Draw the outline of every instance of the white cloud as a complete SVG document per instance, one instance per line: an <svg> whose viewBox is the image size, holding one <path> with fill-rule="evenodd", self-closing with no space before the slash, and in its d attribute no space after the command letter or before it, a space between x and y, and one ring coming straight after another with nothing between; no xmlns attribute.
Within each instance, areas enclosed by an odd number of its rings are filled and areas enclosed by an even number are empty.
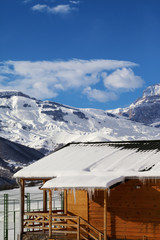
<svg viewBox="0 0 160 240"><path fill-rule="evenodd" d="M83 93L86 94L91 101L105 102L113 100L117 100L117 95L113 92L109 92L96 89L91 89L91 87L88 87L84 89Z"/></svg>
<svg viewBox="0 0 160 240"><path fill-rule="evenodd" d="M41 11L49 9L48 8L48 6L44 4L37 4L33 6L32 9L32 10L37 11Z"/></svg>
<svg viewBox="0 0 160 240"><path fill-rule="evenodd" d="M81 2L79 1L70 0L70 3L75 4L79 4Z"/></svg>
<svg viewBox="0 0 160 240"><path fill-rule="evenodd" d="M68 4L60 5L54 6L56 7L51 7L45 4L37 4L33 6L32 9L34 11L38 11L43 12L41 11L47 12L53 14L67 14L76 9L77 8L72 7Z"/></svg>
<svg viewBox="0 0 160 240"><path fill-rule="evenodd" d="M85 93L90 100L96 100L102 102L116 99L116 90L120 88L130 90L137 88L141 86L143 81L140 77L134 75L133 71L129 68L136 66L137 64L128 61L106 60L101 59L99 60L88 60L72 59L74 60L62 61L38 61L34 62L28 61L8 61L0 63L0 89L12 89L19 90L29 95L40 99L51 98L56 96L62 92L71 89L75 89L80 91L80 94ZM98 83L104 84L104 91L98 89ZM113 74L107 75L108 71L113 71Z"/></svg>
<svg viewBox="0 0 160 240"><path fill-rule="evenodd" d="M140 76L136 76L133 71L129 68L121 68L123 69L118 69L109 75L103 76L104 78L104 84L106 88L123 89L129 90L138 88L142 87L142 86L144 82Z"/></svg>
<svg viewBox="0 0 160 240"><path fill-rule="evenodd" d="M71 5L66 4L68 5L59 5L50 9L52 11L50 12L57 13L63 13L67 14L68 13L72 10L74 9L69 6Z"/></svg>

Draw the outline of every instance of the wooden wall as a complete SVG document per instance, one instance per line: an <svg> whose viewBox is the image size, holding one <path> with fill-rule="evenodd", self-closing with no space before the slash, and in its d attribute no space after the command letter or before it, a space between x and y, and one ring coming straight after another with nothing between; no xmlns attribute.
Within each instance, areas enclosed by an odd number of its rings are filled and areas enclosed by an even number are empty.
<svg viewBox="0 0 160 240"><path fill-rule="evenodd" d="M149 181L149 180L144 183L138 180L130 180L110 190L108 199L107 224L107 234L110 239L127 239L146 240L160 240L160 180L154 181ZM104 216L103 199L104 195L102 190L96 192L92 200L89 200L88 208L89 212L89 223L96 227L98 229L103 232L104 227L103 222Z"/></svg>
<svg viewBox="0 0 160 240"><path fill-rule="evenodd" d="M101 191L95 191L95 195L92 198L92 200L89 200L89 207L88 205L89 213L89 223L103 233L104 229L104 207L103 209L104 201L104 192L103 190Z"/></svg>
<svg viewBox="0 0 160 240"><path fill-rule="evenodd" d="M71 213L69 214L77 215L81 217L87 221L88 221L88 196L87 191L79 190L78 189L75 193L75 195L73 191L69 191L67 194L67 212Z"/></svg>

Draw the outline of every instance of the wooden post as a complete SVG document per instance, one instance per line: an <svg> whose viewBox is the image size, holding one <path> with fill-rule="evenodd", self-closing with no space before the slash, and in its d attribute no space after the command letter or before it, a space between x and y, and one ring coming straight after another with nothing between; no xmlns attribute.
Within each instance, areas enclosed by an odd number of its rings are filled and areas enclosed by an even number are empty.
<svg viewBox="0 0 160 240"><path fill-rule="evenodd" d="M100 232L99 233L99 240L102 240L102 236Z"/></svg>
<svg viewBox="0 0 160 240"><path fill-rule="evenodd" d="M52 192L53 191L49 190L49 239L51 239L52 235Z"/></svg>
<svg viewBox="0 0 160 240"><path fill-rule="evenodd" d="M107 194L108 194L107 190L104 190L104 240L107 240Z"/></svg>
<svg viewBox="0 0 160 240"><path fill-rule="evenodd" d="M21 207L21 233L25 232L24 231L24 223L23 225L24 219L24 193L25 195L24 186L24 180L22 179L20 179L21 193L21 200L20 198L21 204L20 203Z"/></svg>
<svg viewBox="0 0 160 240"><path fill-rule="evenodd" d="M47 212L47 194L46 190L43 190L43 211L46 212ZM46 180L43 180L43 186L45 184Z"/></svg>
<svg viewBox="0 0 160 240"><path fill-rule="evenodd" d="M47 210L47 191L45 190L43 190L43 212L45 212L46 214ZM42 225L43 229L44 234L45 232L45 228L44 230L45 226L45 222L44 221ZM45 184L46 180L43 180L43 186ZM45 217L43 217L43 222L45 219Z"/></svg>
<svg viewBox="0 0 160 240"><path fill-rule="evenodd" d="M80 240L80 219L81 218L77 217L77 240Z"/></svg>
<svg viewBox="0 0 160 240"><path fill-rule="evenodd" d="M64 190L64 214L67 214L67 190Z"/></svg>

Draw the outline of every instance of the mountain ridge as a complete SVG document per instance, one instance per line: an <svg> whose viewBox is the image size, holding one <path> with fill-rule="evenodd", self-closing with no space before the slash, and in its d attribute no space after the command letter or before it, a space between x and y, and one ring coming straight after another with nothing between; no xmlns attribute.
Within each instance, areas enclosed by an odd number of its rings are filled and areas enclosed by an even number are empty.
<svg viewBox="0 0 160 240"><path fill-rule="evenodd" d="M44 155L36 150L22 145L20 144L14 143L8 140L1 137L0 138L0 190L5 188L10 188L17 185L16 184L15 179L12 179L12 175L19 169L26 166L34 161L35 161L43 157Z"/></svg>
<svg viewBox="0 0 160 240"><path fill-rule="evenodd" d="M18 91L4 91L0 91L0 135L5 138L29 147L34 148L46 154L52 151L60 145L75 141L106 141L127 140L160 139L160 134L159 129L148 127L149 123L134 117L134 106L145 105L159 103L160 98L159 95L149 96L144 96L128 108L119 110L109 110L111 111L96 109L89 109L76 108L50 101L46 101L38 100ZM154 120L150 119L150 125L152 126ZM158 121L160 121L160 112L158 116L159 117ZM154 114L151 114L155 121ZM155 99L157 99L155 103ZM153 93L153 86L152 91ZM158 86L157 91L158 93Z"/></svg>
<svg viewBox="0 0 160 240"><path fill-rule="evenodd" d="M143 92L143 93L142 97L139 98L127 108L120 108L113 110L110 111L111 113L126 117L127 118L130 120L137 122L142 123L146 125L155 127L159 128L160 126L160 84L156 84L146 88Z"/></svg>

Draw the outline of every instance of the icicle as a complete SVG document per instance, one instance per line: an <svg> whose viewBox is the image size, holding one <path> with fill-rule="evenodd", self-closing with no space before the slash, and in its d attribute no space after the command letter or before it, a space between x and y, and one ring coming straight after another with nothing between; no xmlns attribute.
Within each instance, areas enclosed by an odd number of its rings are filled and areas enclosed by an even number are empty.
<svg viewBox="0 0 160 240"><path fill-rule="evenodd" d="M148 179L140 177L139 176L139 181L141 181L143 185L145 185Z"/></svg>
<svg viewBox="0 0 160 240"><path fill-rule="evenodd" d="M71 195L73 192L74 198L74 204L76 204L76 188L68 188L66 189L67 191L67 195L70 191Z"/></svg>
<svg viewBox="0 0 160 240"><path fill-rule="evenodd" d="M74 201L74 204L76 204L76 190L77 189L73 188Z"/></svg>
<svg viewBox="0 0 160 240"><path fill-rule="evenodd" d="M110 194L111 190L112 189L108 188L108 197L110 197Z"/></svg>
<svg viewBox="0 0 160 240"><path fill-rule="evenodd" d="M88 188L87 190L88 192L89 200L92 200L92 197L95 193L95 188Z"/></svg>

